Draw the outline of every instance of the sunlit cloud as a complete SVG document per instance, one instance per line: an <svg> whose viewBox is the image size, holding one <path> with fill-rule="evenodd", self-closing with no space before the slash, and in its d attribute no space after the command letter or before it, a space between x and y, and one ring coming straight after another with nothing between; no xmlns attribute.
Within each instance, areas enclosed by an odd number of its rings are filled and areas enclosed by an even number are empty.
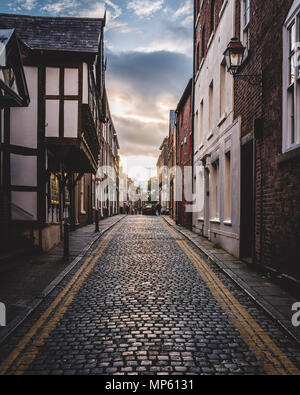
<svg viewBox="0 0 300 395"><path fill-rule="evenodd" d="M190 61L186 55L163 51L165 52L141 53L142 52L133 53L109 54L109 66L107 74L107 86L109 93L110 108L119 137L122 156L144 156L159 157L159 148L163 139L168 133L169 111L175 108L190 75L191 70L189 69Z"/></svg>
<svg viewBox="0 0 300 395"><path fill-rule="evenodd" d="M130 158L131 169L139 164L143 168L156 164L161 143L168 134L169 111L176 108L177 104L192 73L193 17L192 0L35 0L8 0L8 3L0 2L0 12L14 12L50 16L68 16L102 18L106 9L105 44L105 54L108 60L108 67L106 73L106 85L113 121L119 138L121 158ZM134 178L142 177L129 170ZM144 172L143 177L149 176Z"/></svg>
<svg viewBox="0 0 300 395"><path fill-rule="evenodd" d="M188 39L183 37L178 37L178 39L176 40L164 40L164 39L151 42L150 45L137 47L135 50L139 52L143 52L148 53L160 51L169 51L171 52L184 54L190 57L193 52L192 51L193 49L191 40Z"/></svg>

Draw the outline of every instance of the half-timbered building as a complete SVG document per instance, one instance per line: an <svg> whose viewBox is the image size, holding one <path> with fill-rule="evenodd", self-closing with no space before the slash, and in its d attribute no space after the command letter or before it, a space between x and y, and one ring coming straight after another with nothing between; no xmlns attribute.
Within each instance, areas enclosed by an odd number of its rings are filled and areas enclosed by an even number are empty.
<svg viewBox="0 0 300 395"><path fill-rule="evenodd" d="M73 227L80 222L78 217L85 212L87 207L93 210L94 200L93 174L97 171L100 151L102 122L106 121L103 114L104 86L103 33L106 19L37 17L5 14L0 14L0 41L1 55L7 47L7 64L1 60L0 80L1 132L1 230L5 237L0 240L29 240L42 249L47 251L61 239L63 223L68 220ZM79 184L82 179L90 185L89 203Z"/></svg>

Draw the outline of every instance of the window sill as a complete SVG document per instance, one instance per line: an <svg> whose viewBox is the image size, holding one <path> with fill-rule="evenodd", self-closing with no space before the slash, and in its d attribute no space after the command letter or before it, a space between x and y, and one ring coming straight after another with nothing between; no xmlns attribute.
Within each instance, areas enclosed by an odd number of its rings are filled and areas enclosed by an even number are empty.
<svg viewBox="0 0 300 395"><path fill-rule="evenodd" d="M204 222L206 220L202 217L199 217L197 220L200 222Z"/></svg>
<svg viewBox="0 0 300 395"><path fill-rule="evenodd" d="M207 45L207 49L209 49L213 40L214 36L214 32L212 32Z"/></svg>
<svg viewBox="0 0 300 395"><path fill-rule="evenodd" d="M86 211L81 211L80 214L83 215L87 214Z"/></svg>
<svg viewBox="0 0 300 395"><path fill-rule="evenodd" d="M200 13L199 11L195 24L195 30L197 28L200 18Z"/></svg>
<svg viewBox="0 0 300 395"><path fill-rule="evenodd" d="M230 227L232 226L232 222L231 219L229 219L224 221L223 220L223 224L227 226L231 226Z"/></svg>
<svg viewBox="0 0 300 395"><path fill-rule="evenodd" d="M227 113L225 112L221 117L218 122L217 126L219 127L220 126L224 123L227 118Z"/></svg>
<svg viewBox="0 0 300 395"><path fill-rule="evenodd" d="M197 82L200 72L200 66L196 73L195 78L195 84Z"/></svg>
<svg viewBox="0 0 300 395"><path fill-rule="evenodd" d="M228 2L228 0L224 0L220 11L219 14L219 18L220 20L223 14L225 9Z"/></svg>
<svg viewBox="0 0 300 395"><path fill-rule="evenodd" d="M221 222L219 218L214 218L210 220L210 223L217 224L221 224Z"/></svg>
<svg viewBox="0 0 300 395"><path fill-rule="evenodd" d="M299 145L294 148L286 152L279 154L278 157L277 162L279 165L289 161L295 160L299 160L300 158L300 147Z"/></svg>
<svg viewBox="0 0 300 395"><path fill-rule="evenodd" d="M209 141L213 136L213 132L211 132L207 137L207 141Z"/></svg>
<svg viewBox="0 0 300 395"><path fill-rule="evenodd" d="M205 57L203 57L200 63L199 69L199 73L200 72L203 66L205 59Z"/></svg>

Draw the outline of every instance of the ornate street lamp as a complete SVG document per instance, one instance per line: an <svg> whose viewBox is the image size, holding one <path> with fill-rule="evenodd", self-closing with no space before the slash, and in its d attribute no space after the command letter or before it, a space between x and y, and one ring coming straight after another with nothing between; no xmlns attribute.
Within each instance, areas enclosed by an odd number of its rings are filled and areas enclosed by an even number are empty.
<svg viewBox="0 0 300 395"><path fill-rule="evenodd" d="M246 49L242 44L238 38L232 38L229 43L224 53L225 60L228 72L233 76L242 78L247 80L251 85L258 86L262 86L262 74L250 75L243 75L238 73L240 69L243 64L244 56Z"/></svg>
<svg viewBox="0 0 300 395"><path fill-rule="evenodd" d="M240 67L241 67L244 55L246 49L242 44L237 38L232 38L227 47L225 52L224 53L227 69L230 74L235 75L237 74Z"/></svg>

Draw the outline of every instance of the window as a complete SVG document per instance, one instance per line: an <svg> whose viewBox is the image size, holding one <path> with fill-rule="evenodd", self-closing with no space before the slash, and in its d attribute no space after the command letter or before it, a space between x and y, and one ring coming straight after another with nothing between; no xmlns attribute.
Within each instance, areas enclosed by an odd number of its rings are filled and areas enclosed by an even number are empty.
<svg viewBox="0 0 300 395"><path fill-rule="evenodd" d="M231 222L231 218L232 204L231 199L232 191L232 187L231 166L231 153L229 152L225 154L225 198L224 217L226 222Z"/></svg>
<svg viewBox="0 0 300 395"><path fill-rule="evenodd" d="M212 81L209 87L209 133L212 133L213 127L213 113L214 111L213 104L214 88L213 83Z"/></svg>
<svg viewBox="0 0 300 395"><path fill-rule="evenodd" d="M201 58L203 59L205 56L205 26L203 26L201 40Z"/></svg>
<svg viewBox="0 0 300 395"><path fill-rule="evenodd" d="M211 0L211 4L210 17L210 34L213 34L215 29L215 0Z"/></svg>
<svg viewBox="0 0 300 395"><path fill-rule="evenodd" d="M299 1L295 1L291 9L288 17L285 23L283 33L283 53L284 60L283 71L283 150L284 152L297 147L300 145L300 61L300 6Z"/></svg>
<svg viewBox="0 0 300 395"><path fill-rule="evenodd" d="M227 73L226 70L226 66L225 64L221 64L220 69L220 113L220 117L222 117L225 115L226 109L226 77Z"/></svg>
<svg viewBox="0 0 300 395"><path fill-rule="evenodd" d="M200 65L200 42L198 42L196 52L196 73L199 69Z"/></svg>
<svg viewBox="0 0 300 395"><path fill-rule="evenodd" d="M196 152L198 150L199 144L199 113L197 109L195 116L195 124L194 129L195 131L194 136L195 134L194 145L194 151Z"/></svg>
<svg viewBox="0 0 300 395"><path fill-rule="evenodd" d="M211 219L214 220L218 220L219 222L220 213L219 208L220 210L219 197L219 160L216 160L212 165L211 177L212 187L212 195L211 208L212 206L211 215Z"/></svg>
<svg viewBox="0 0 300 395"><path fill-rule="evenodd" d="M50 205L59 205L60 199L59 185L59 181L55 174L53 173L50 174L49 189L49 195Z"/></svg>
<svg viewBox="0 0 300 395"><path fill-rule="evenodd" d="M249 31L250 15L250 0L241 0L241 40L246 48L247 49L251 48L250 47L250 35Z"/></svg>
<svg viewBox="0 0 300 395"><path fill-rule="evenodd" d="M204 128L203 127L204 118L203 114L204 116L203 108L204 106L203 99L200 104L200 114L199 119L200 117L200 137L199 142L201 146L203 143L203 132Z"/></svg>
<svg viewBox="0 0 300 395"><path fill-rule="evenodd" d="M81 179L80 192L80 205L81 209L80 210L82 214L85 214L85 179L84 174Z"/></svg>
<svg viewBox="0 0 300 395"><path fill-rule="evenodd" d="M197 18L200 11L200 1L202 0L196 0L196 6L195 7L196 13L195 17Z"/></svg>

